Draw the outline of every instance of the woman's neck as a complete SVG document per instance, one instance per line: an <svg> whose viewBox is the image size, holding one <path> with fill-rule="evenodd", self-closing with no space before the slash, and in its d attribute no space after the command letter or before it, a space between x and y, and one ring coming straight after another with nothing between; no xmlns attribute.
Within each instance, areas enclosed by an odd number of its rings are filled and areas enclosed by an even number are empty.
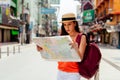
<svg viewBox="0 0 120 80"><path fill-rule="evenodd" d="M77 36L77 35L80 33L76 32L72 34L69 34L72 40L75 41Z"/></svg>
<svg viewBox="0 0 120 80"><path fill-rule="evenodd" d="M78 33L79 32L74 32L70 34L69 33L70 37L75 37Z"/></svg>

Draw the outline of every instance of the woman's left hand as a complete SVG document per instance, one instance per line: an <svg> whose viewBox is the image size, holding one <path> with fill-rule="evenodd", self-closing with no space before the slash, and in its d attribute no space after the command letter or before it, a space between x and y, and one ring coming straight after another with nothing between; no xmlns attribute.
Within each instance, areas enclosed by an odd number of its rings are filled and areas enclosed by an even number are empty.
<svg viewBox="0 0 120 80"><path fill-rule="evenodd" d="M71 47L72 48L73 48L78 52L79 51L78 44L77 42L70 43Z"/></svg>

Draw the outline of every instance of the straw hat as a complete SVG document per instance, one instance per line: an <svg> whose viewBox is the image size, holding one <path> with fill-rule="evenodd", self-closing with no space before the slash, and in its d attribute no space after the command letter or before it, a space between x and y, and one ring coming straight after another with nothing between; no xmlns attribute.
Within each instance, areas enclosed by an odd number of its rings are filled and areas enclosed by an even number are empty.
<svg viewBox="0 0 120 80"><path fill-rule="evenodd" d="M76 21L76 18L74 13L68 13L63 15L62 16L62 21L59 23L62 23L72 21Z"/></svg>

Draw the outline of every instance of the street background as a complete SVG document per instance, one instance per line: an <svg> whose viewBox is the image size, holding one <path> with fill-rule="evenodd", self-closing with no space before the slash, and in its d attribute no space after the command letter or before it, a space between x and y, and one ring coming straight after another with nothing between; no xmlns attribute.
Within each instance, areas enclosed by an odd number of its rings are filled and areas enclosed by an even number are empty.
<svg viewBox="0 0 120 80"><path fill-rule="evenodd" d="M56 80L57 74L57 62L53 61L47 61L43 59L42 59L40 54L36 49L36 45L33 43L29 44L27 44L20 46L20 53L18 52L18 48L19 44L6 45L2 45L1 48L1 52L4 51L4 53L1 53L0 66L0 80ZM120 54L119 56L120 50L115 48L108 45L105 45L99 44L101 52L102 52L102 58L103 56L100 66L100 70L99 74L100 79L98 80L120 80ZM11 47L10 52L8 57L6 52L5 54L5 51L7 46ZM13 55L13 46L15 46L15 52ZM83 77L82 80L85 80Z"/></svg>

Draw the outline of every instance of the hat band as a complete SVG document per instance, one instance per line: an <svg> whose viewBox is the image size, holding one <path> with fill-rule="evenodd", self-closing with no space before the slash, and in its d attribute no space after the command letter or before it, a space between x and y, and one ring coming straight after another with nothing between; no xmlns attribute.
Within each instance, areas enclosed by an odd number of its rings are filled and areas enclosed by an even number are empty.
<svg viewBox="0 0 120 80"><path fill-rule="evenodd" d="M74 17L72 18L62 18L62 21L72 20L76 20L76 18Z"/></svg>

